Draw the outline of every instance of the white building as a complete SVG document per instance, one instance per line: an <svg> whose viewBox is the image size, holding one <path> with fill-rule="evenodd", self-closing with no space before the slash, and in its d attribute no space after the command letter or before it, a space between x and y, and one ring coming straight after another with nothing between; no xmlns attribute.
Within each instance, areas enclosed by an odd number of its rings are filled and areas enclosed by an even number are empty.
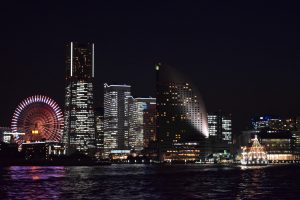
<svg viewBox="0 0 300 200"><path fill-rule="evenodd" d="M105 151L107 156L111 150L124 150L129 149L129 137L128 139L129 131L129 107L128 103L131 92L130 93L131 86L127 85L109 85L105 83L104 86L104 153Z"/></svg>

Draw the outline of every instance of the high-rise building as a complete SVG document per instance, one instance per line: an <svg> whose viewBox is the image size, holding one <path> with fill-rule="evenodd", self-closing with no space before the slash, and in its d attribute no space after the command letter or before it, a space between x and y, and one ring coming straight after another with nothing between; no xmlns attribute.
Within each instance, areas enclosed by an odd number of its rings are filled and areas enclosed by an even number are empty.
<svg viewBox="0 0 300 200"><path fill-rule="evenodd" d="M217 134L222 132L222 116L221 116L217 114L208 114L208 123L209 137L217 137L219 136L220 138L220 134Z"/></svg>
<svg viewBox="0 0 300 200"><path fill-rule="evenodd" d="M109 85L105 83L104 86L104 150L107 156L112 150L125 150L129 149L129 102L129 98L131 95L131 91L130 93L131 86L127 85Z"/></svg>
<svg viewBox="0 0 300 200"><path fill-rule="evenodd" d="M154 133L149 133L150 130L146 130L145 127L149 128L149 124L145 123L148 122L152 123L149 119L145 120L145 113L151 106L156 104L156 99L154 98L136 98L130 97L129 102L129 143L130 149L134 150L138 152L142 151L144 148L144 143L145 139L149 140L151 136L148 134L152 134ZM150 117L149 114L149 110L147 114L148 116L146 117Z"/></svg>
<svg viewBox="0 0 300 200"><path fill-rule="evenodd" d="M231 115L226 115L228 116L223 115L222 118L222 140L226 141L230 144L232 144L232 122Z"/></svg>
<svg viewBox="0 0 300 200"><path fill-rule="evenodd" d="M194 161L200 159L200 154L205 153L205 140L208 136L208 132L207 115L204 104L200 95L194 86L168 66L156 64L157 82L157 135L159 146L159 156L161 161L171 161L175 160Z"/></svg>
<svg viewBox="0 0 300 200"><path fill-rule="evenodd" d="M95 155L99 158L105 157L104 156L104 112L103 107L97 107L95 110L96 128L96 133L95 137L96 149L97 154Z"/></svg>
<svg viewBox="0 0 300 200"><path fill-rule="evenodd" d="M226 154L233 151L232 146L233 141L232 134L232 124L231 115L225 115L223 112L219 111L217 112L208 114L208 122L209 136L210 148L211 152L213 155L217 155L225 153Z"/></svg>
<svg viewBox="0 0 300 200"><path fill-rule="evenodd" d="M96 133L94 110L93 84L94 74L94 44L86 43L88 44L82 44L71 42L67 45L66 72L66 81L65 104L64 133L63 138L63 142L67 144L67 152L71 153L75 151L81 151L85 153L93 152L95 148L95 131Z"/></svg>
<svg viewBox="0 0 300 200"><path fill-rule="evenodd" d="M153 103L150 103L144 111L144 117L143 115L144 125L144 148L148 148L152 145L157 141L156 130L156 102L152 102ZM156 101L156 99L154 100Z"/></svg>
<svg viewBox="0 0 300 200"><path fill-rule="evenodd" d="M220 112L215 112L217 113L212 113L208 114L208 123L209 137L214 139L216 141L227 141L229 145L230 144L232 143L232 124L231 115L225 115L224 113Z"/></svg>
<svg viewBox="0 0 300 200"><path fill-rule="evenodd" d="M134 151L138 149L136 148L139 148L137 144L141 142L138 141L137 129L138 129L137 123L138 125L138 119L137 106L135 98L133 96L129 96L127 97L128 105L128 126L129 124L128 141L129 149Z"/></svg>

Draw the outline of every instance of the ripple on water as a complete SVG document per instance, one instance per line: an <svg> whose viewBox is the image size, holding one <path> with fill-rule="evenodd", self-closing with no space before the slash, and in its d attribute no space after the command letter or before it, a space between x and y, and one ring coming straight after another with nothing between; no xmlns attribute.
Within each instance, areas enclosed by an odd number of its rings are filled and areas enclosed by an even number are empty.
<svg viewBox="0 0 300 200"><path fill-rule="evenodd" d="M299 186L300 174L300 167L291 166L258 168L254 169L243 169L236 167L223 167L211 166L205 167L198 165L174 165L170 166L148 165L113 165L111 166L87 167L18 167L2 168L0 176L0 199L19 199L99 199L196 199L260 199L265 198L280 199L297 197L300 192Z"/></svg>

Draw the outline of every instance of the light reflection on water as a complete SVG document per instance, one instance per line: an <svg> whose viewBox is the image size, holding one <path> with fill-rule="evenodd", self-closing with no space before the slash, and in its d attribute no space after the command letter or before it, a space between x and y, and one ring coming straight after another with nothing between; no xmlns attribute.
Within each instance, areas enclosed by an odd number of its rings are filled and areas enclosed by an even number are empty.
<svg viewBox="0 0 300 200"><path fill-rule="evenodd" d="M59 184L60 183L59 178L65 178L65 167L39 167L35 166L23 167L16 166L12 167L1 169L1 193L1 197L11 199L44 199L46 198L59 199L60 195Z"/></svg>
<svg viewBox="0 0 300 200"><path fill-rule="evenodd" d="M95 199L193 199L202 198L215 199L263 199L268 198L277 199L296 198L300 191L299 187L300 173L300 166L284 166L249 168L232 167L228 166L224 167L211 166L205 167L198 165L183 165L167 166L145 165L114 165L110 166L88 167L18 167L0 168L0 199Z"/></svg>

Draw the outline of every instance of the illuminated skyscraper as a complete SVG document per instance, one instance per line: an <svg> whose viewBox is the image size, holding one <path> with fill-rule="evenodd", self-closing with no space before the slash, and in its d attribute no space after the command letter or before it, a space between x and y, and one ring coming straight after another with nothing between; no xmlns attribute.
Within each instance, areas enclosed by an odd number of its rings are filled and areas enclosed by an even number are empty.
<svg viewBox="0 0 300 200"><path fill-rule="evenodd" d="M232 134L232 124L231 115L225 115L223 112L219 111L217 112L208 114L208 121L209 135L210 147L211 153L216 153L218 154L226 152L226 154L230 152L232 152L232 145L233 141Z"/></svg>
<svg viewBox="0 0 300 200"><path fill-rule="evenodd" d="M145 112L148 111L147 116L148 117L150 117L148 109L152 106L156 104L156 99L154 98L132 98L132 96L129 100L129 127L130 125L129 132L129 144L130 148L139 152L144 149L144 140L147 139L147 143L148 145L151 136L149 135L152 134L152 135L155 133L149 133L150 130L149 130L145 128L150 128L148 123L151 123L150 119L146 118L145 120ZM154 125L155 127L155 123L153 123Z"/></svg>
<svg viewBox="0 0 300 200"><path fill-rule="evenodd" d="M157 141L156 128L156 102L151 102L148 106L144 111L144 148L148 148L152 145Z"/></svg>
<svg viewBox="0 0 300 200"><path fill-rule="evenodd" d="M229 142L227 143L232 144L232 122L231 115L225 116L225 114L222 118L222 138L223 140Z"/></svg>
<svg viewBox="0 0 300 200"><path fill-rule="evenodd" d="M208 135L207 115L204 104L200 95L197 91L195 87L171 68L160 64L156 66L157 80L157 136L159 144L159 152L160 160L168 161L177 160L194 161L199 159L200 154L204 153L204 142Z"/></svg>
<svg viewBox="0 0 300 200"><path fill-rule="evenodd" d="M93 85L94 73L94 44L86 43L88 44L81 44L72 42L67 45L66 72L66 81L65 104L64 134L63 140L67 145L67 152L71 153L75 151L82 151L86 153L93 151L95 148L95 131L96 133L94 110Z"/></svg>
<svg viewBox="0 0 300 200"><path fill-rule="evenodd" d="M208 121L209 137L214 139L216 141L227 141L228 145L232 143L232 124L231 115L226 115L219 111L220 112L212 113L208 114Z"/></svg>
<svg viewBox="0 0 300 200"><path fill-rule="evenodd" d="M100 158L104 156L104 122L104 113L103 107L97 107L95 110L96 128L96 132L95 136L96 142L96 149L97 154L96 154L98 158Z"/></svg>
<svg viewBox="0 0 300 200"><path fill-rule="evenodd" d="M105 83L104 86L104 150L107 156L111 150L125 150L129 149L129 142L128 138L129 130L129 109L128 100L131 95L130 90L131 86L127 85L109 85Z"/></svg>
<svg viewBox="0 0 300 200"><path fill-rule="evenodd" d="M219 132L220 134L222 131L222 117L216 114L208 114L208 123L209 133L209 137L217 137Z"/></svg>

